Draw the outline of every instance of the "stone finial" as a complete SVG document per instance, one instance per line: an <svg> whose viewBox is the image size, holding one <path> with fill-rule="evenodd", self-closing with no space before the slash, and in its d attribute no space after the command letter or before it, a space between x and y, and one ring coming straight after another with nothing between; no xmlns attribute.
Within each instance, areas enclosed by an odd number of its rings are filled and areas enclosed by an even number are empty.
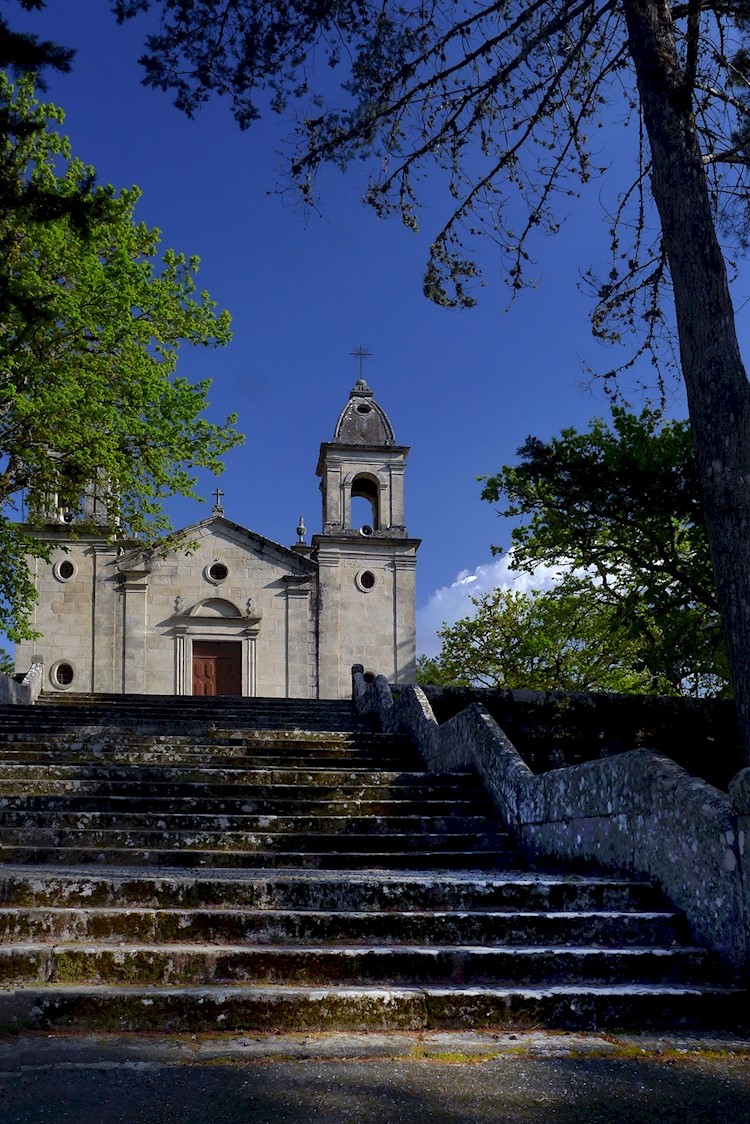
<svg viewBox="0 0 750 1124"><path fill-rule="evenodd" d="M215 501L212 508L212 513L216 515L223 515L224 511L224 508L221 502L225 494L218 486L212 494Z"/></svg>
<svg viewBox="0 0 750 1124"><path fill-rule="evenodd" d="M350 392L350 397L373 397L374 393L364 378L359 378Z"/></svg>
<svg viewBox="0 0 750 1124"><path fill-rule="evenodd" d="M300 515L298 524L296 530L297 535L299 544L304 544L305 539L306 529L303 516Z"/></svg>

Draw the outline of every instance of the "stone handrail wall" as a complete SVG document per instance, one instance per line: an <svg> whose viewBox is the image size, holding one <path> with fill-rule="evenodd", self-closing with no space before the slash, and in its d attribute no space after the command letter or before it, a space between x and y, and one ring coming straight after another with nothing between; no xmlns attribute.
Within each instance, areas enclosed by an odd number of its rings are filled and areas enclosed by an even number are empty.
<svg viewBox="0 0 750 1124"><path fill-rule="evenodd" d="M0 704L23 705L29 705L34 703L41 692L44 666L42 659L34 659L29 670L21 682L5 674L0 673Z"/></svg>
<svg viewBox="0 0 750 1124"><path fill-rule="evenodd" d="M750 967L750 769L741 770L733 782L728 795L688 773L671 760L644 748L535 776L482 704L474 702L440 727L420 687L398 688L395 696L382 676L367 684L357 666L353 672L353 693L358 712L379 721L382 729L410 733L429 770L441 773L468 766L476 769L499 814L513 834L522 853L530 862L552 861L574 867L594 864L603 870L653 880L685 915L694 940L718 952L725 964L740 973Z"/></svg>

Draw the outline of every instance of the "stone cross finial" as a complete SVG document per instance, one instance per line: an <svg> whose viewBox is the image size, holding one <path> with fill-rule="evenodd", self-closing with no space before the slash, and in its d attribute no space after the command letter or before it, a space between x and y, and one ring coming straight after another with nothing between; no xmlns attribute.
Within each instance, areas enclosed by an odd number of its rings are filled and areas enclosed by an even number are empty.
<svg viewBox="0 0 750 1124"><path fill-rule="evenodd" d="M223 514L224 509L221 500L225 495L218 486L212 494L215 501L212 510L214 514Z"/></svg>

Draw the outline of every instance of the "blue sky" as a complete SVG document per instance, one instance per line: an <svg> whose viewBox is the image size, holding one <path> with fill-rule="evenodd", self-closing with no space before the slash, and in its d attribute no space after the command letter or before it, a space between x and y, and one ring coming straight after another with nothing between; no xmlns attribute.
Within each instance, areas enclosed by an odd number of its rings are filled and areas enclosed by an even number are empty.
<svg viewBox="0 0 750 1124"><path fill-rule="evenodd" d="M505 564L491 559L490 543L509 544L509 529L481 499L477 477L510 462L528 433L546 438L568 425L581 427L609 410L600 384L588 385L584 363L607 367L612 359L589 335L589 299L577 287L582 270L606 264L606 231L599 211L608 185L594 184L583 202L565 201L569 214L561 234L538 242L537 288L523 293L506 313L508 297L489 243L480 249L486 279L475 310L437 309L421 295L426 249L441 220L440 197L429 184L418 236L394 221L379 221L359 202L366 182L361 166L344 175L331 170L322 178L321 215L306 215L288 194L273 191L283 182L279 154L289 133L287 122L273 116L241 134L224 103L214 101L191 122L173 108L168 95L141 87L137 60L148 24L140 19L118 29L106 0L50 0L46 13L23 15L14 0L6 7L13 22L77 49L72 75L49 77L47 98L64 108L74 153L94 166L100 181L143 189L137 217L163 231L163 245L201 257L200 283L234 318L234 340L224 351L184 353L180 372L190 378L212 377L212 417L236 411L247 443L230 454L221 484L227 516L281 543L291 544L300 513L311 533L320 529L320 500L315 472L319 442L332 438L334 424L359 371L351 352L361 344L372 353L364 372L395 428L397 440L412 447L406 479L408 532L423 539L418 567L419 650L434 651L434 627L467 611L467 593L508 579ZM210 507L175 501L170 510L177 526L205 517ZM616 159L619 140L614 129L608 139ZM211 477L202 485L205 496L217 485ZM673 409L684 414L677 392Z"/></svg>

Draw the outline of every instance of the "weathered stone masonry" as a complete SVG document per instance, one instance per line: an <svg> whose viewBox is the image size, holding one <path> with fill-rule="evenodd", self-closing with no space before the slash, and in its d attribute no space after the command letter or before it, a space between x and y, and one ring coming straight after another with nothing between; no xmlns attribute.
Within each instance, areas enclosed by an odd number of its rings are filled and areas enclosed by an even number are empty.
<svg viewBox="0 0 750 1124"><path fill-rule="evenodd" d="M445 772L472 765L477 770L498 811L515 836L529 862L550 861L571 866L593 864L605 870L648 878L657 883L685 916L695 939L716 951L728 967L745 976L750 966L750 768L739 771L726 794L687 773L671 760L642 748L595 761L534 775L484 706L475 702L440 726L422 689L408 686L394 695L384 676L366 683L361 668L355 665L353 677L354 700L360 713L375 717L383 730L411 733L430 771Z"/></svg>
<svg viewBox="0 0 750 1124"><path fill-rule="evenodd" d="M66 511L44 527L29 528L52 546L52 562L33 562L39 598L32 624L41 637L17 644L16 669L24 674L34 661L44 663L43 687L50 692L79 691L95 693L210 694L302 698L345 698L350 694L350 664L358 658L402 684L415 677L415 566L419 540L408 537L404 513L404 478L408 448L397 444L391 423L365 382L361 379L352 390L335 426L333 441L321 444L317 472L321 479L322 529L307 546L301 526L300 541L286 548L228 519L218 501L211 517L176 533L173 546L157 552L135 543L112 543L104 512L69 526ZM364 500L371 514L365 526L353 526L353 500Z"/></svg>

